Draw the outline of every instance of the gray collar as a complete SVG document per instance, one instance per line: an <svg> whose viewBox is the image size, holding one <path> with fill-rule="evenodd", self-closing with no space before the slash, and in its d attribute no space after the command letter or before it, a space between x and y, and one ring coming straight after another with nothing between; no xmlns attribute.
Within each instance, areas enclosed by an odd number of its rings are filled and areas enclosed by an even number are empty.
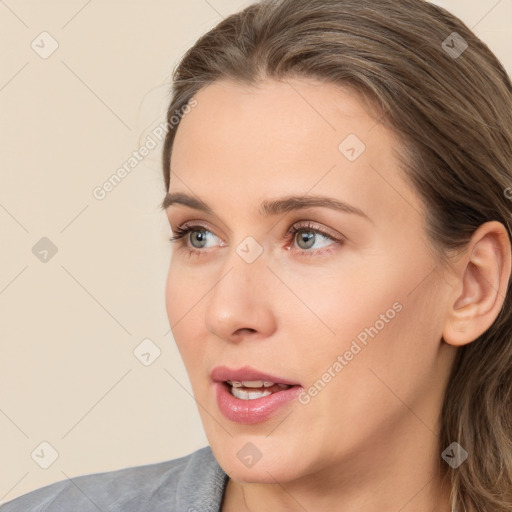
<svg viewBox="0 0 512 512"><path fill-rule="evenodd" d="M220 509L228 479L227 475L219 465L212 452L210 447L208 446L193 453L190 458L179 479L176 491L176 510L184 512L220 512Z"/></svg>

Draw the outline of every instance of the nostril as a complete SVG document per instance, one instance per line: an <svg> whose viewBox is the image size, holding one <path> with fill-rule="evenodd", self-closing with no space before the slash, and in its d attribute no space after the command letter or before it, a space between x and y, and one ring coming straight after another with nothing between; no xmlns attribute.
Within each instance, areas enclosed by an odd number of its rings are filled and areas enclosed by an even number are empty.
<svg viewBox="0 0 512 512"><path fill-rule="evenodd" d="M257 332L256 329L250 328L241 328L236 330L234 334L238 335L239 334L243 334L245 330L246 331L250 333L254 333Z"/></svg>

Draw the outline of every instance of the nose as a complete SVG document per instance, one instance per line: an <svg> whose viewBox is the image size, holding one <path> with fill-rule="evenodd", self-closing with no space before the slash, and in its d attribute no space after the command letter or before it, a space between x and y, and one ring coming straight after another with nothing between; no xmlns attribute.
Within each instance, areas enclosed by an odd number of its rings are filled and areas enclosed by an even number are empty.
<svg viewBox="0 0 512 512"><path fill-rule="evenodd" d="M273 334L276 328L276 321L274 305L277 298L275 294L275 277L272 283L272 273L266 266L267 261L264 253L255 261L249 263L243 260L233 249L225 261L220 275L207 297L206 314L205 320L208 331L227 342L238 343L245 339L263 339Z"/></svg>

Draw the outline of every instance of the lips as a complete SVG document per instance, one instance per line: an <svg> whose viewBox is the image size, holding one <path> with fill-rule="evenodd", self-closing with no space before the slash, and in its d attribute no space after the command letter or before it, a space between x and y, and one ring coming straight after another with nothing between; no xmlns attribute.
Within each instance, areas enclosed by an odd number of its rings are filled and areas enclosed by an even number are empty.
<svg viewBox="0 0 512 512"><path fill-rule="evenodd" d="M282 384L290 386L300 385L300 384L285 378L258 371L248 366L237 369L233 369L223 366L219 366L212 369L211 376L212 380L216 382L225 382L229 381L233 382L254 381L272 382L274 384Z"/></svg>
<svg viewBox="0 0 512 512"><path fill-rule="evenodd" d="M223 415L229 420L237 423L250 424L259 423L267 420L298 395L302 388L299 384L288 379L259 371L247 366L239 369L232 369L221 366L213 369L211 376L218 406Z"/></svg>

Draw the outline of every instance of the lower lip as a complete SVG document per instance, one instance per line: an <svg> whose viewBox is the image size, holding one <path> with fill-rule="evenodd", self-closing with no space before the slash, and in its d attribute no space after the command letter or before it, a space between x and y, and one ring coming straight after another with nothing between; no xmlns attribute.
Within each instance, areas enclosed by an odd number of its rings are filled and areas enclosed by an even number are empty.
<svg viewBox="0 0 512 512"><path fill-rule="evenodd" d="M246 424L253 424L263 422L273 416L277 411L296 398L302 388L299 386L293 386L285 390L273 393L272 394L261 398L249 400L245 400L237 398L231 394L228 385L222 382L214 382L218 406L223 415L229 420L237 423Z"/></svg>

